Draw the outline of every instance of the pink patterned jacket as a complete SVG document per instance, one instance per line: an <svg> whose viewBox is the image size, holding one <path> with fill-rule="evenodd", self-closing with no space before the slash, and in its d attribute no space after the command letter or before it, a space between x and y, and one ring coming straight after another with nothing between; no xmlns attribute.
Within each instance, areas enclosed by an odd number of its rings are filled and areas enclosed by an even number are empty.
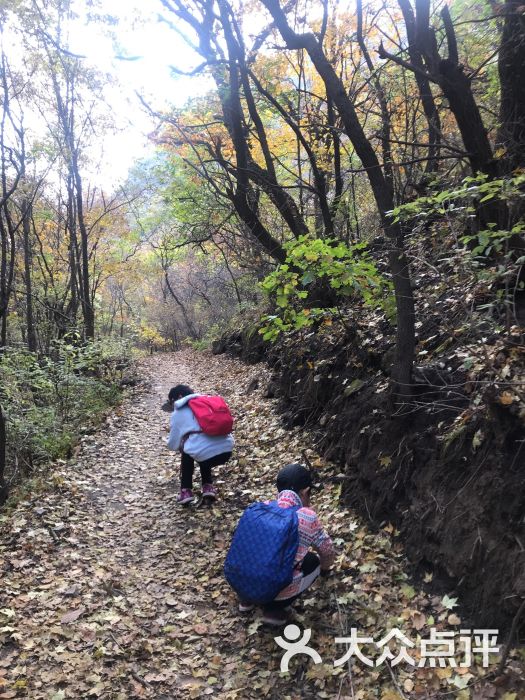
<svg viewBox="0 0 525 700"><path fill-rule="evenodd" d="M331 539L323 529L315 512L311 508L301 507L297 512L299 524L299 544L295 559L293 582L279 593L275 600L291 598L299 592L302 575L300 568L302 561L310 549L314 549L319 555L321 569L327 569L333 563L336 553ZM294 491L284 490L278 494L277 502L279 506L285 508L302 505L301 499Z"/></svg>

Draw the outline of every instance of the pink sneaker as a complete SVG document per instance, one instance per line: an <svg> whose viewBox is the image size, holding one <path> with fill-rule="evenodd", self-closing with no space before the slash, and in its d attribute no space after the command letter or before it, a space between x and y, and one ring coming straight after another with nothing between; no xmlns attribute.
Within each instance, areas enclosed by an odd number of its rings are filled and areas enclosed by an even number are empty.
<svg viewBox="0 0 525 700"><path fill-rule="evenodd" d="M203 498L207 498L212 500L216 500L217 495L215 487L211 484L203 484L202 489L202 494Z"/></svg>
<svg viewBox="0 0 525 700"><path fill-rule="evenodd" d="M191 489L181 489L181 491L177 499L176 503L179 505L184 505L192 501L193 499L193 493Z"/></svg>

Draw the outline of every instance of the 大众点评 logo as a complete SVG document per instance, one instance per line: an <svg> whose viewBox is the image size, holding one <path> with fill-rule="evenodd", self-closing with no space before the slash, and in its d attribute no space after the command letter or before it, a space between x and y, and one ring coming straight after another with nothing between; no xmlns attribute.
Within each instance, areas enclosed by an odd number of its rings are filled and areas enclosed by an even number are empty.
<svg viewBox="0 0 525 700"><path fill-rule="evenodd" d="M347 648L344 654L333 662L335 668L347 662L353 657L369 667L376 667L388 661L392 667L403 662L415 667L436 667L469 668L472 664L472 654L480 654L484 669L489 666L489 655L498 653L497 639L498 629L463 629L457 633L453 631L443 631L432 628L428 638L419 640L418 646L396 627L376 642L371 636L359 636L357 628L351 628L349 637L335 637L335 645L345 644ZM276 642L285 652L281 659L280 670L287 673L290 660L295 656L300 654L309 656L315 664L322 663L322 659L319 653L308 645L312 635L312 629L305 629L302 633L297 625L291 624L284 627L283 636L274 637ZM363 650L364 645L369 649L374 645L380 652L376 658L371 658ZM388 644L392 642L396 644L396 651L392 650ZM457 645L455 637L459 637Z"/></svg>

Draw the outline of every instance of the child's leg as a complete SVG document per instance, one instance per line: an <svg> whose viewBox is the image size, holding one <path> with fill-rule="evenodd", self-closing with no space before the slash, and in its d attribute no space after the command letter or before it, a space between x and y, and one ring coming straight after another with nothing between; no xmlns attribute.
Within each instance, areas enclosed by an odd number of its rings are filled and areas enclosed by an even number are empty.
<svg viewBox="0 0 525 700"><path fill-rule="evenodd" d="M192 489L192 481L194 469L194 459L184 452L182 452L181 457L181 489Z"/></svg>
<svg viewBox="0 0 525 700"><path fill-rule="evenodd" d="M316 580L320 573L320 561L318 555L312 552L308 552L304 558L301 567L302 577L298 593L290 598L275 600L264 606L264 613L272 613L282 611L294 603L312 584Z"/></svg>
<svg viewBox="0 0 525 700"><path fill-rule="evenodd" d="M212 466L210 463L211 460L206 460L200 463L199 462L200 471L201 475L202 485L207 484L212 484Z"/></svg>
<svg viewBox="0 0 525 700"><path fill-rule="evenodd" d="M228 452L217 455L207 460L200 462L199 463L201 473L202 483L203 485L207 484L211 485L213 480L212 477L212 468L221 465L225 464L230 458L232 453Z"/></svg>

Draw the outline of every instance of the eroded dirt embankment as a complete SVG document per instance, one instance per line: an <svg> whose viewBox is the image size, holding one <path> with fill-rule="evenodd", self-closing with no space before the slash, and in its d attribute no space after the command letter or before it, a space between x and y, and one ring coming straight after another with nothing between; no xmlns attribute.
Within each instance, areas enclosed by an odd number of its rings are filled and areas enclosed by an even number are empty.
<svg viewBox="0 0 525 700"><path fill-rule="evenodd" d="M316 449L345 469L342 500L378 526L388 520L399 527L410 559L423 576L432 571L434 585L458 591L473 624L508 629L525 594L525 413L521 392L525 386L525 352L519 334L510 337L460 338L456 341L438 314L428 315L418 334L421 357L428 355L433 359L416 367L414 395L410 401L392 410L387 384L393 337L387 323L370 315L364 322L350 321L346 330L325 327L280 342L273 347L265 346L254 331L223 339L215 351L226 350L253 362L264 359L274 370L269 392L277 396L286 425L306 425L317 437Z"/></svg>

